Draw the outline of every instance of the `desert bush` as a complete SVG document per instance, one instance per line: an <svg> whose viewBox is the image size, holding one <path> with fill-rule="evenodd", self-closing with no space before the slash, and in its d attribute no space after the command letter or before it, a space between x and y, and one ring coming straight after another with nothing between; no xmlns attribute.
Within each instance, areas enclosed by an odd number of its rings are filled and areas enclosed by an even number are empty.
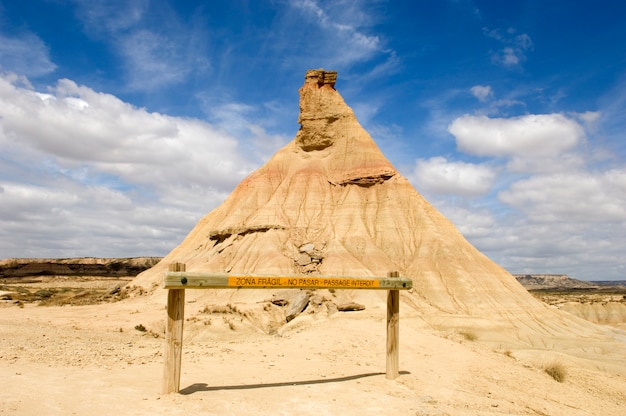
<svg viewBox="0 0 626 416"><path fill-rule="evenodd" d="M556 381L561 383L565 380L567 373L565 366L559 362L552 362L544 367L544 371L552 377Z"/></svg>
<svg viewBox="0 0 626 416"><path fill-rule="evenodd" d="M206 305L200 312L200 313L205 314L226 314L236 312L236 308L233 308L231 304L226 304L228 305Z"/></svg>
<svg viewBox="0 0 626 416"><path fill-rule="evenodd" d="M135 329L141 332L146 332L147 330L145 326L141 324L139 324L135 326Z"/></svg>
<svg viewBox="0 0 626 416"><path fill-rule="evenodd" d="M459 331L459 333L465 340L470 341L475 341L479 338L478 337L474 331L465 329L467 330L463 330Z"/></svg>
<svg viewBox="0 0 626 416"><path fill-rule="evenodd" d="M227 324L230 329L234 331L236 328L233 322L232 323L232 318L228 318L225 316L222 317L225 324Z"/></svg>

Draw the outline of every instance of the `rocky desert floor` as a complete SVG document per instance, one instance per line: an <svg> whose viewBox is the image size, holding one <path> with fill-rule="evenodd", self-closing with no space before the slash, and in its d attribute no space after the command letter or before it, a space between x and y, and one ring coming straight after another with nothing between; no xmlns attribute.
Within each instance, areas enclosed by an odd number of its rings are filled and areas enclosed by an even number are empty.
<svg viewBox="0 0 626 416"><path fill-rule="evenodd" d="M626 398L626 356L621 363L601 358L612 351L590 351L589 356L571 355L548 348L495 345L482 341L479 334L426 324L417 312L401 304L400 376L394 380L385 379L385 303L361 311L314 314L305 312L270 335L254 327L233 307L207 314L207 305L189 298L187 305L180 394L160 394L163 368L165 305L146 294L118 291L125 279L54 276L2 281L0 317L0 413L5 415L340 415L623 415ZM591 301L593 293L540 294L555 307L583 311L593 309L596 317L604 301L609 319L595 319L615 332L616 342L625 344L624 316L615 318L624 305L624 293L598 294L598 302ZM559 382L545 370L551 368L564 379ZM575 296L585 296L577 310ZM589 340L580 339L581 351Z"/></svg>

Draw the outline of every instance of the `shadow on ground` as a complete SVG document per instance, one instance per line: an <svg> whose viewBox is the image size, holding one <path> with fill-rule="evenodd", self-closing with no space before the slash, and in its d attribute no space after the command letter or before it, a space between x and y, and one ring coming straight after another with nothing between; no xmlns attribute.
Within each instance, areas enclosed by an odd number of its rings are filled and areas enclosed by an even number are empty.
<svg viewBox="0 0 626 416"><path fill-rule="evenodd" d="M189 395L198 392L224 390L240 390L291 386L312 385L347 381L376 376L385 375L383 372L377 372L375 373L367 373L341 377L312 380L297 381L242 385L226 386L210 386L206 383L195 383L179 391L180 394L185 395ZM411 374L408 371L401 371L398 373L402 375Z"/></svg>

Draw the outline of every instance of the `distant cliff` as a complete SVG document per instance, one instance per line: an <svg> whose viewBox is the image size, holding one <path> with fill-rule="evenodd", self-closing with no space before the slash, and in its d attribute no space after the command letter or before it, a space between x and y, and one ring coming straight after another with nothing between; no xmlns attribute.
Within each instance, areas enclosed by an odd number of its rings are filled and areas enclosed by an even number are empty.
<svg viewBox="0 0 626 416"><path fill-rule="evenodd" d="M571 278L567 275L561 274L515 274L513 275L527 290L554 289L591 289L598 288L601 287L593 282L583 281Z"/></svg>
<svg viewBox="0 0 626 416"><path fill-rule="evenodd" d="M38 276L52 276L56 275L71 276L105 276L110 277L135 276L145 270L155 265L160 261L160 257L114 258L91 258L44 259L38 258L29 259L27 258L16 258L0 260L0 278Z"/></svg>

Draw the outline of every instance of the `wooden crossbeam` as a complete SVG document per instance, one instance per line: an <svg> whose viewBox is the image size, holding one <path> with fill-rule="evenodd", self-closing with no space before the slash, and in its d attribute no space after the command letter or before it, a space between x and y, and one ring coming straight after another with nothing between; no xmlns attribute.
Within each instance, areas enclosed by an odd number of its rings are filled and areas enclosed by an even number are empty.
<svg viewBox="0 0 626 416"><path fill-rule="evenodd" d="M234 275L222 273L178 272L165 272L164 289L207 289L211 288L222 289L247 288L251 289L272 288L325 289L358 289L407 290L412 288L412 280L408 278L392 277L364 277L310 276L286 276L264 275Z"/></svg>

